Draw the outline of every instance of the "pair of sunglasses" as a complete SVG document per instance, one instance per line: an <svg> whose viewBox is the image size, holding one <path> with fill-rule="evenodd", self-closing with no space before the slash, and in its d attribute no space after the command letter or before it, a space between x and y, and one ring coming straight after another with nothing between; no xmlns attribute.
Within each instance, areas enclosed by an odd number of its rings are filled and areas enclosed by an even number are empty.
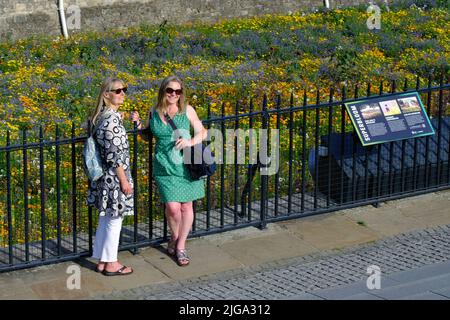
<svg viewBox="0 0 450 320"><path fill-rule="evenodd" d="M125 88L112 89L114 90L109 90L109 92L114 92L115 94L119 94L123 91L125 94L127 91L127 87L123 87Z"/></svg>
<svg viewBox="0 0 450 320"><path fill-rule="evenodd" d="M172 88L168 87L165 90L166 93L168 94L172 94L174 92L177 94L175 95L180 95L184 92L183 91L182 89L176 89L176 90Z"/></svg>

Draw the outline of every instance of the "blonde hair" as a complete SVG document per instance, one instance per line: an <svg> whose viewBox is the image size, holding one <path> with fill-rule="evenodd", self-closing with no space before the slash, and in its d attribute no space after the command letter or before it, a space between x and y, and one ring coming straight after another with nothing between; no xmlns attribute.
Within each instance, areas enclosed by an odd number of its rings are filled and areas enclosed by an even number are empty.
<svg viewBox="0 0 450 320"><path fill-rule="evenodd" d="M168 86L170 82L176 82L180 84L182 90L182 94L181 94L177 103L178 109L178 113L183 113L186 111L186 107L187 103L185 97L186 94L185 89L181 80L176 76L172 75L165 78L163 80L160 86L158 94L158 101L155 109L160 112L163 113L168 111L167 109L167 105L165 97L166 93L165 91Z"/></svg>
<svg viewBox="0 0 450 320"><path fill-rule="evenodd" d="M124 82L120 79L112 77L109 77L104 80L101 86L101 87L97 100L96 108L94 112L90 118L91 129L95 126L98 119L101 113L102 113L109 109L109 101L105 100L104 93L109 91L113 88L114 83L119 82L124 86Z"/></svg>

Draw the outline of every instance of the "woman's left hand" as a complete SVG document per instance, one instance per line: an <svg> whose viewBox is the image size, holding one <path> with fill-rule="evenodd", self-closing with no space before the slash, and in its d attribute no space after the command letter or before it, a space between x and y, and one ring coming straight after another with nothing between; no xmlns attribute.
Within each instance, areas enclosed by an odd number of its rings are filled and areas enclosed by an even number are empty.
<svg viewBox="0 0 450 320"><path fill-rule="evenodd" d="M176 150L180 150L185 148L187 147L191 147L192 145L191 140L189 140L180 138L176 141L175 146Z"/></svg>

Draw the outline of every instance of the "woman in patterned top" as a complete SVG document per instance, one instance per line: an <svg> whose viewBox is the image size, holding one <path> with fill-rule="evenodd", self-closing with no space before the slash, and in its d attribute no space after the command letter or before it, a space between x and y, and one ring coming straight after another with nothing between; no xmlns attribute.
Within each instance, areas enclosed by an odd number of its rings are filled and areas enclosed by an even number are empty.
<svg viewBox="0 0 450 320"><path fill-rule="evenodd" d="M131 175L128 137L118 110L124 99L127 88L120 79L108 78L103 83L98 97L96 110L91 118L92 125L91 130L99 147L103 163L104 175L98 180L94 182L90 181L87 199L88 205L96 207L99 211L99 221L93 249L93 258L100 259L95 270L108 276L121 275L127 275L133 272L132 268L121 265L117 260L119 240L123 217L134 214L133 207L133 181Z"/></svg>

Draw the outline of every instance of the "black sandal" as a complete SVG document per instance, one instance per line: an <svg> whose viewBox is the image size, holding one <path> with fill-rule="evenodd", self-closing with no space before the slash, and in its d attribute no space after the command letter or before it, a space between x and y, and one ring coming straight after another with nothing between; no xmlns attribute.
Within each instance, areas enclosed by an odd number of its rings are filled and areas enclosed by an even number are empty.
<svg viewBox="0 0 450 320"><path fill-rule="evenodd" d="M172 240L174 241L169 241L167 247L167 251L168 255L173 256L177 255L176 254L176 248L177 240Z"/></svg>
<svg viewBox="0 0 450 320"><path fill-rule="evenodd" d="M106 266L102 273L104 274L102 275L109 276L124 275L128 275L133 273L133 269L129 272L124 273L123 271L128 267L126 266L122 266L120 269L114 272L110 272L106 271Z"/></svg>

